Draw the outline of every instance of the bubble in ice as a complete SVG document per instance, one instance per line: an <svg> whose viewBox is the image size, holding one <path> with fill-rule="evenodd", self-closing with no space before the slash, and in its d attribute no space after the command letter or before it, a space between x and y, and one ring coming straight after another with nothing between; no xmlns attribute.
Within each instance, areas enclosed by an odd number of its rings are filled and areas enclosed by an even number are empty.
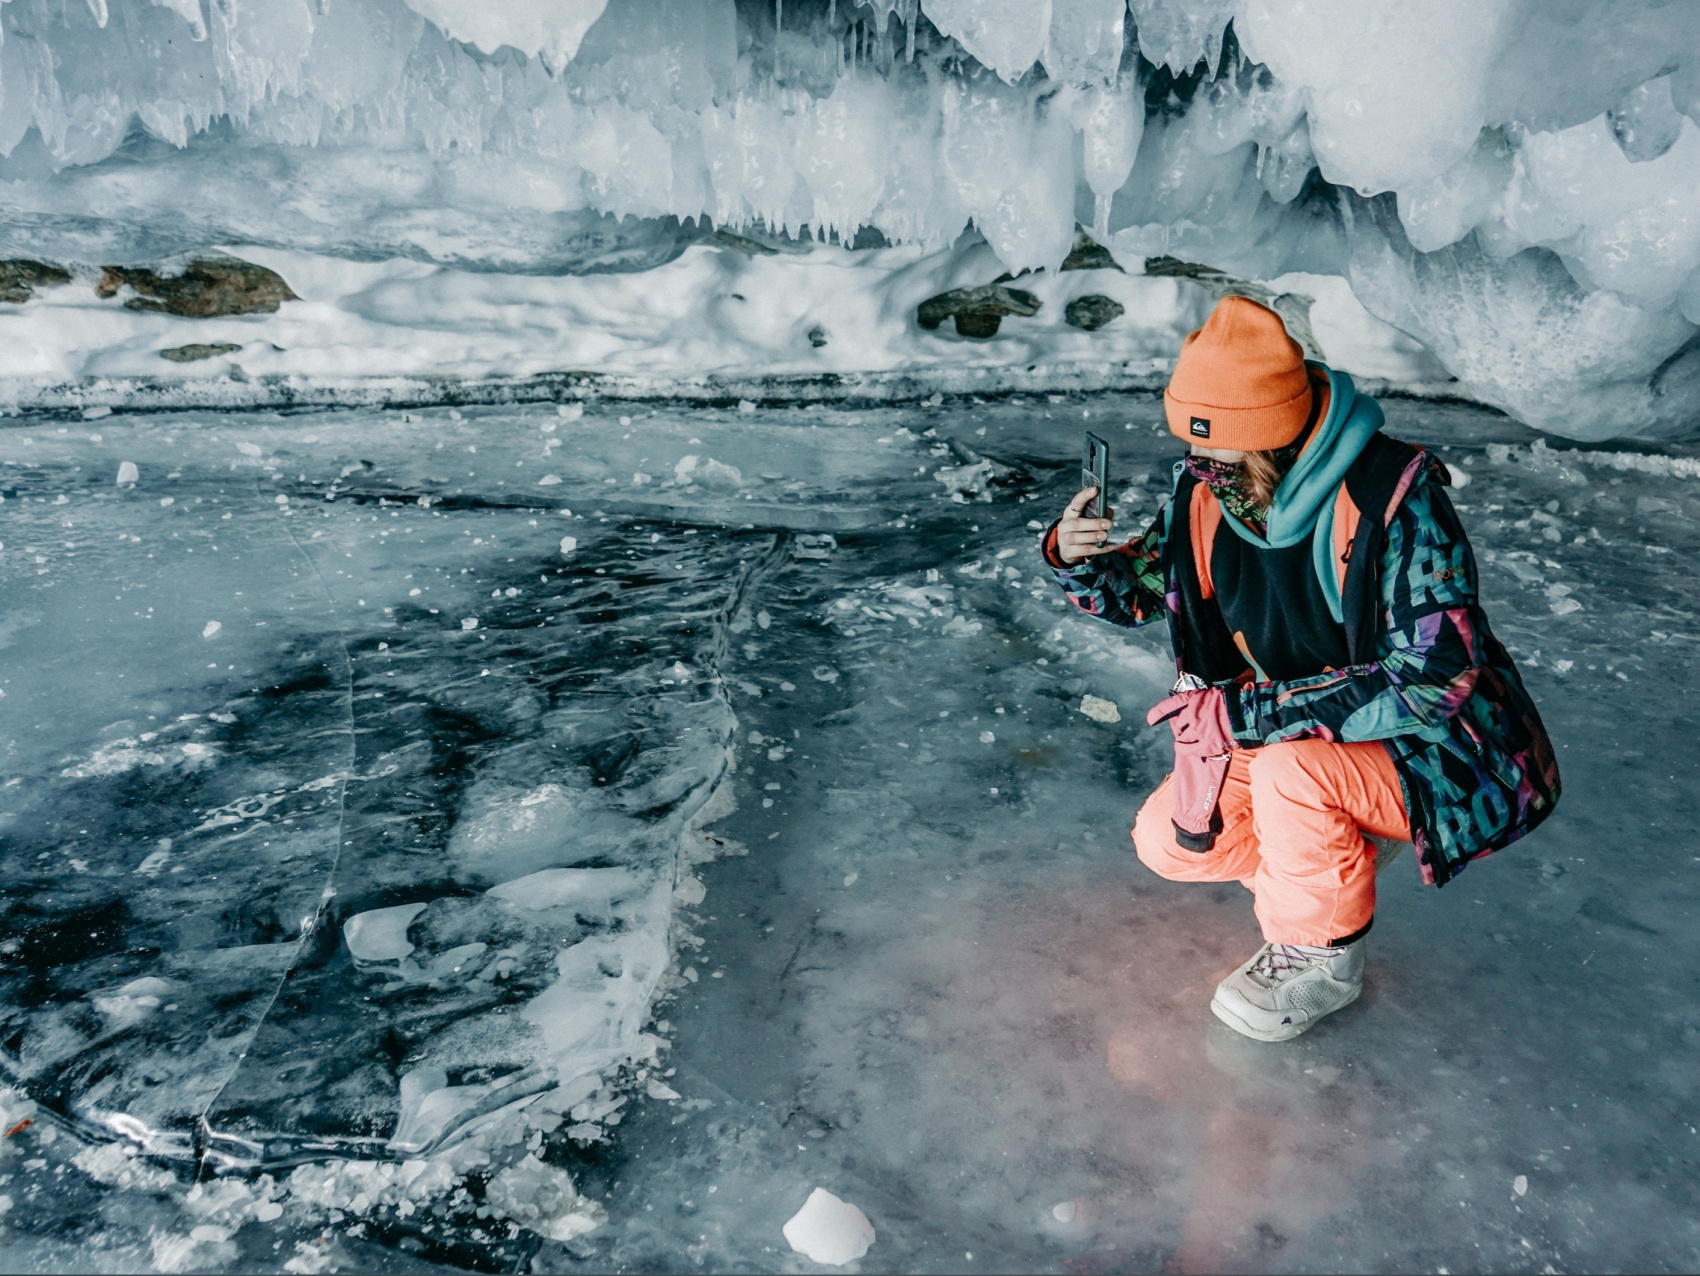
<svg viewBox="0 0 1700 1276"><path fill-rule="evenodd" d="M816 680L827 683L835 683L839 677L838 671L828 666L823 665L813 668L813 676Z"/></svg>

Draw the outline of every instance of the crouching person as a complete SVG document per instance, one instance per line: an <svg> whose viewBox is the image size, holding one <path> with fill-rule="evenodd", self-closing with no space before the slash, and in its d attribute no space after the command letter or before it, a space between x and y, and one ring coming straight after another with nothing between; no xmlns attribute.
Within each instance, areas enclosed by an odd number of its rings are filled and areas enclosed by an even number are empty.
<svg viewBox="0 0 1700 1276"><path fill-rule="evenodd" d="M1552 811L1561 789L1554 753L1533 702L1479 606L1475 559L1444 489L1451 477L1436 458L1382 434L1383 412L1346 375L1305 359L1276 314L1247 299L1230 295L1184 344L1164 399L1170 431L1192 447L1176 468L1172 500L1138 539L1112 545L1109 520L1082 515L1093 488L1080 492L1042 538L1042 552L1072 604L1112 624L1131 627L1166 617L1181 678L1149 720L1168 722L1174 732L1175 770L1144 803L1132 832L1138 855L1156 873L1178 881L1239 881L1253 892L1263 948L1219 984L1210 1008L1230 1028L1261 1041L1289 1040L1358 997L1375 902L1377 848L1412 842L1424 881L1441 887L1470 862L1528 834Z"/></svg>

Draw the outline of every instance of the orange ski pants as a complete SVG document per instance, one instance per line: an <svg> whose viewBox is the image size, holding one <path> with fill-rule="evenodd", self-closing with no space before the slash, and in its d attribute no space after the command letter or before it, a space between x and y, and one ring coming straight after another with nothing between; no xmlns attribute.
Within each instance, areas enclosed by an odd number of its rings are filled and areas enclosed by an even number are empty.
<svg viewBox="0 0 1700 1276"><path fill-rule="evenodd" d="M1378 742L1336 743L1307 739L1234 751L1218 805L1223 826L1210 852L1191 852L1175 843L1169 778L1165 778L1140 809L1132 834L1139 858L1156 873L1171 880L1202 882L1239 881L1255 894L1254 910L1268 942L1322 946L1355 935L1369 925L1375 908L1376 849L1364 834L1409 841L1411 834L1400 781L1387 750Z"/></svg>

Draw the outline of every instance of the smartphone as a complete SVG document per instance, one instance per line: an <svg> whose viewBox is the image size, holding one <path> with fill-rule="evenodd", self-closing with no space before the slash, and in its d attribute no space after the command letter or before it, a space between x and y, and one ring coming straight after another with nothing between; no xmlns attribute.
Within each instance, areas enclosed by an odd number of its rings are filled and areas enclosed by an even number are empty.
<svg viewBox="0 0 1700 1276"><path fill-rule="evenodd" d="M1089 517L1102 518L1106 516L1107 500L1108 442L1089 430L1085 435L1085 445L1082 476L1082 487L1096 487L1097 495L1088 504L1086 512Z"/></svg>

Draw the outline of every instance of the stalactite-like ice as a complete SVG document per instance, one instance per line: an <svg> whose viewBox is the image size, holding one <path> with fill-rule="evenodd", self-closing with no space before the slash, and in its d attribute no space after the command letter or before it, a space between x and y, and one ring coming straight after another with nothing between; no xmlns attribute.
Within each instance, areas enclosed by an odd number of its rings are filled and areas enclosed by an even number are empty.
<svg viewBox="0 0 1700 1276"><path fill-rule="evenodd" d="M1468 391L1546 429L1589 435L1683 431L1696 408L1681 392L1700 314L1700 8L1641 0L1440 0L1419 6L1387 0L845 0L533 0L496 7L467 0L277 0L256 6L213 0L11 1L0 6L0 251L69 263L147 260L227 242L538 273L645 268L676 255L705 221L851 239L863 228L938 250L975 225L1010 271L1059 265L1080 222L1124 261L1167 253L1261 279L1295 270L1348 277L1368 308L1426 342Z"/></svg>

